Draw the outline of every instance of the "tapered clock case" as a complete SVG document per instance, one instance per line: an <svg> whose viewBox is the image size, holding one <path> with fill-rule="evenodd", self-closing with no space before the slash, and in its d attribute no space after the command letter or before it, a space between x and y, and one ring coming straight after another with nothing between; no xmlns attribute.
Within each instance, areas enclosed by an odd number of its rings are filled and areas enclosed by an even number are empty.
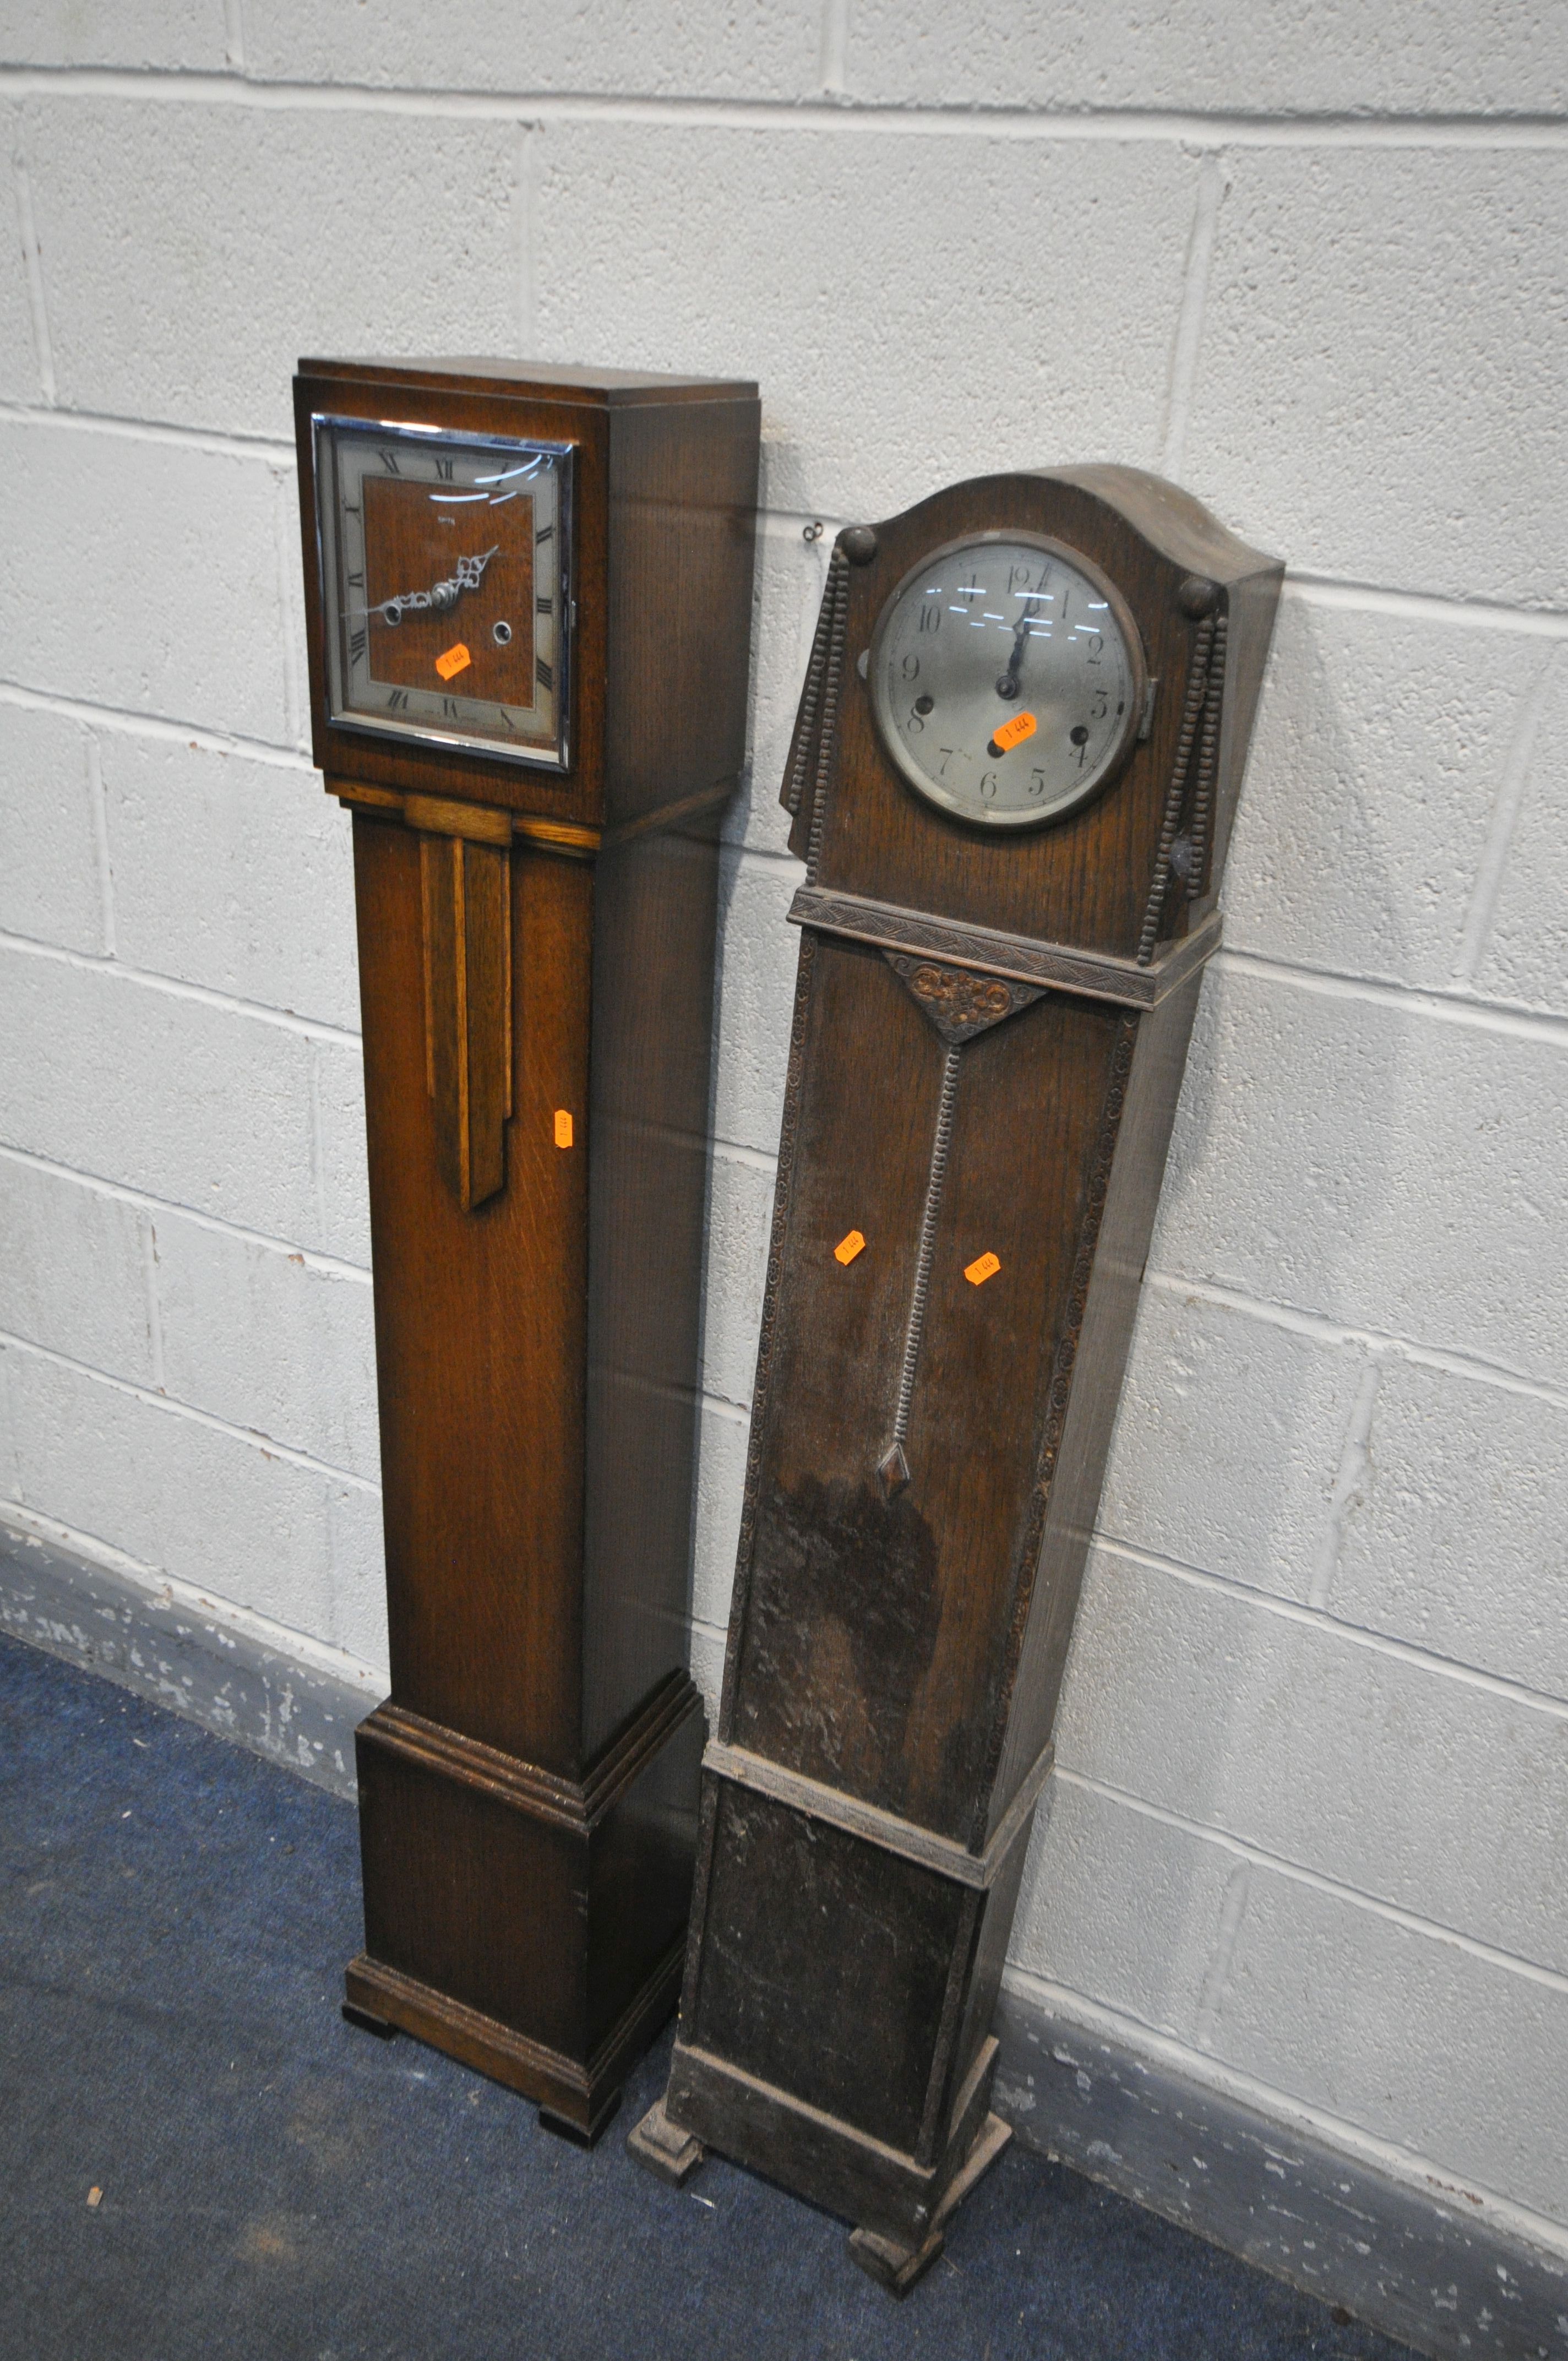
<svg viewBox="0 0 1568 2361"><path fill-rule="evenodd" d="M690 1894L703 1714L685 1662L718 820L744 753L759 410L753 385L466 360L302 363L296 394L315 763L353 817L392 1694L356 1733L367 1944L347 1972L347 2014L419 2036L535 2099L553 2126L591 2138L612 2113L626 2070L674 2004ZM573 446L571 758L565 772L339 726L328 718L312 422L324 414Z"/></svg>
<svg viewBox="0 0 1568 2361"><path fill-rule="evenodd" d="M635 2154L677 2183L715 2147L851 2221L856 2260L901 2290L934 2258L950 2209L1008 2135L990 2108L996 2048L990 2027L1034 1817L1049 1772L1057 1703L1204 962L1220 939L1216 899L1282 573L1168 482L1110 466L971 480L838 542L784 791L806 877L790 913L802 935L722 1712L705 1763L698 1878L668 2094L631 2136ZM913 792L877 732L866 661L884 603L930 552L979 534L1025 532L1087 557L1131 611L1152 690L1123 766L1091 799L1052 826L1002 831L967 824Z"/></svg>

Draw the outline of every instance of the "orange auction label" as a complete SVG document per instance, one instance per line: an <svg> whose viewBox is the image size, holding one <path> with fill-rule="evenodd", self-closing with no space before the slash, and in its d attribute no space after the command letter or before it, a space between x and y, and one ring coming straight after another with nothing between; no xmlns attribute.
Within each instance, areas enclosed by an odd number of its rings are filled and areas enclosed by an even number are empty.
<svg viewBox="0 0 1568 2361"><path fill-rule="evenodd" d="M1036 731L1037 722L1034 713L1022 710L995 730L993 742L1001 750L1007 751L1028 739Z"/></svg>
<svg viewBox="0 0 1568 2361"><path fill-rule="evenodd" d="M964 1276L974 1286L981 1286L1002 1268L1000 1258L992 1252L987 1251L965 1268Z"/></svg>
<svg viewBox="0 0 1568 2361"><path fill-rule="evenodd" d="M557 1109L554 1116L554 1143L558 1148L570 1148L574 1143L574 1125L572 1114L568 1110Z"/></svg>
<svg viewBox="0 0 1568 2361"><path fill-rule="evenodd" d="M464 643L458 642L435 659L435 669L444 680L449 680L469 666L472 661L470 652Z"/></svg>
<svg viewBox="0 0 1568 2361"><path fill-rule="evenodd" d="M835 1257L840 1264L848 1266L863 1249L866 1242L862 1234L857 1229L851 1229L839 1242L834 1250Z"/></svg>

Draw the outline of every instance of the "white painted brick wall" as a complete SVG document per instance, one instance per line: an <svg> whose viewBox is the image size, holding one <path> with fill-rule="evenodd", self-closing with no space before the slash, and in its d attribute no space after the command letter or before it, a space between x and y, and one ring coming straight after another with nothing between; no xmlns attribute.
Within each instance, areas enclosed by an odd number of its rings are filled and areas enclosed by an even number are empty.
<svg viewBox="0 0 1568 2361"><path fill-rule="evenodd" d="M856 125L782 137L748 129L635 123L554 125L538 149L537 330L544 346L636 366L675 368L682 355L714 350L713 322L722 320L725 368L759 379L763 401L768 505L809 513L884 513L961 474L1053 460L1117 456L1148 465L1157 458L1198 163L1179 143L1068 143L890 133ZM1115 367L1103 366L1102 291L1084 250L1115 255ZM933 241L923 228L936 207L953 225ZM1027 255L1027 302L1021 301L1019 256Z"/></svg>
<svg viewBox="0 0 1568 2361"><path fill-rule="evenodd" d="M678 98L691 94L791 100L815 94L820 42L818 10L812 0L756 0L740 9L722 0L682 0L678 7L627 11L609 19L593 0L524 0L499 11L484 0L447 0L437 13L396 0L368 0L363 6L321 6L316 0L270 0L247 9L247 62L258 75L433 89L622 93Z"/></svg>
<svg viewBox="0 0 1568 2361"><path fill-rule="evenodd" d="M1360 1373L1356 1356L1236 1307L1163 1285L1146 1288L1102 1502L1100 1526L1105 1534L1132 1546L1305 1603L1328 1545L1343 1438L1355 1402Z"/></svg>
<svg viewBox="0 0 1568 2361"><path fill-rule="evenodd" d="M385 1658L348 831L307 770L289 368L302 350L483 350L759 376L766 436L748 775L727 822L691 1663L716 1697L740 1508L796 941L778 784L832 530L981 469L1107 456L1166 468L1292 566L1227 885L1229 948L1208 981L1068 1686L1051 1816L1032 1854L1009 1972L1069 2015L1177 2044L1189 2065L1420 2178L1428 2172L1568 2252L1568 430L1564 423L1568 18L1566 0L1279 0L984 13L944 0L708 0L632 12L475 0L0 0L0 108L13 211L0 273L0 1499L135 1563L377 1664Z"/></svg>
<svg viewBox="0 0 1568 2361"><path fill-rule="evenodd" d="M48 258L49 320L60 400L78 411L159 419L292 441L291 377L297 357L327 343L353 351L494 349L513 335L518 231L512 214L521 137L510 124L321 111L278 113L217 104L192 112L171 142L167 107L154 101L29 101L24 124L38 235ZM306 273L297 269L300 224L316 221L321 242ZM214 190L227 185L236 201L214 205Z"/></svg>
<svg viewBox="0 0 1568 2361"><path fill-rule="evenodd" d="M135 68L158 68L186 72L220 70L229 61L225 0L8 0L0 14L0 54L5 60L55 66L99 65Z"/></svg>
<svg viewBox="0 0 1568 2361"><path fill-rule="evenodd" d="M357 1033L359 1020L350 833L323 791L319 775L301 758L260 759L177 738L104 730L97 735L117 958L137 968Z"/></svg>
<svg viewBox="0 0 1568 2361"><path fill-rule="evenodd" d="M1568 154L1510 147L1496 150L1347 147L1253 149L1227 159L1186 456L1190 485L1230 514L1254 517L1268 545L1288 551L1302 568L1451 596L1562 606L1568 589L1568 415L1561 402L1563 256L1568 245Z"/></svg>
<svg viewBox="0 0 1568 2361"><path fill-rule="evenodd" d="M1482 1687L1396 1646L1249 1597L1245 1589L1101 1550L1091 1562L1077 1637L1077 1672L1058 1728L1058 1754L1068 1768L1346 1885L1568 1975L1568 1708L1499 1686Z"/></svg>
<svg viewBox="0 0 1568 2361"><path fill-rule="evenodd" d="M1205 990L1169 1163L1155 1247L1157 1267L1478 1357L1551 1383L1568 1378L1568 1262L1559 1250L1568 1224L1568 1112L1561 1028L1481 1021L1459 1005L1440 1016L1402 997L1302 983L1251 968L1224 952Z"/></svg>
<svg viewBox="0 0 1568 2361"><path fill-rule="evenodd" d="M1136 2021L1181 2040L1194 2040L1204 2010L1227 1892L1241 1856L1063 1774L1052 1784L1050 1818L1032 1847L1015 1924L1013 1956L1016 1967L1059 1986L1088 1993Z"/></svg>
<svg viewBox="0 0 1568 2361"><path fill-rule="evenodd" d="M95 768L93 742L77 722L57 710L9 704L0 705L0 931L96 955L109 950L100 822L101 785Z"/></svg>
<svg viewBox="0 0 1568 2361"><path fill-rule="evenodd" d="M1563 792L1568 774L1568 662L1560 644L1542 649L1536 680L1516 720L1510 767L1487 850L1495 856L1480 878L1461 978L1489 996L1568 1016L1568 910L1563 896L1542 892L1542 881L1562 876L1568 850L1568 798Z"/></svg>
<svg viewBox="0 0 1568 2361"><path fill-rule="evenodd" d="M65 700L148 715L276 744L297 742L302 718L289 686L302 653L282 633L284 566L297 567L298 515L291 476L254 452L27 414L0 414L0 541L8 561L0 574L0 660L7 678Z"/></svg>
<svg viewBox="0 0 1568 2361"><path fill-rule="evenodd" d="M1347 1473L1341 1548L1323 1587L1323 1604L1335 1615L1559 1698L1568 1697L1568 1522L1563 1514L1563 1469L1568 1463L1568 1402L1390 1356L1379 1368L1365 1444Z"/></svg>
<svg viewBox="0 0 1568 2361"><path fill-rule="evenodd" d="M84 1184L75 1176L0 1150L0 1331L23 1338L90 1369L108 1371L146 1389L159 1385L158 1318L152 1282L155 1219L148 1206Z"/></svg>
<svg viewBox="0 0 1568 2361"><path fill-rule="evenodd" d="M28 256L22 234L0 241L0 400L25 402L35 399L38 389L38 369L34 346L32 287L29 282ZM10 167L17 215L24 210L30 193L19 140L20 111L14 104L0 103L0 135Z"/></svg>
<svg viewBox="0 0 1568 2361"><path fill-rule="evenodd" d="M1393 615L1298 592L1283 599L1253 754L1255 778L1310 783L1310 793L1247 796L1236 821L1226 902L1226 941L1266 956L1346 975L1439 989L1457 980L1497 797L1514 756L1519 719L1542 672L1556 660L1557 643L1502 629L1480 631L1437 611Z"/></svg>
<svg viewBox="0 0 1568 2361"><path fill-rule="evenodd" d="M1561 1982L1522 1974L1458 1941L1441 1940L1301 1880L1255 1870L1210 2045L1216 2055L1376 2136L1428 2156L1442 2156L1467 2184L1514 2190L1522 2203L1555 2219L1568 2164L1568 2115L1561 2098L1568 2075L1568 2000Z"/></svg>
<svg viewBox="0 0 1568 2361"><path fill-rule="evenodd" d="M385 1660L378 1492L360 1480L332 1473L225 1425L181 1413L148 1393L136 1391L9 1341L1 1347L22 1504L204 1592L256 1610L373 1663Z"/></svg>
<svg viewBox="0 0 1568 2361"><path fill-rule="evenodd" d="M1176 8L1141 0L1121 12L1086 10L1059 0L1025 11L982 12L940 0L859 0L850 11L843 87L856 99L949 105L1312 112L1561 114L1568 109L1568 71L1562 39L1568 22L1557 0L1490 0L1464 11L1399 0L1370 11L1343 0L1264 0L1243 11L1212 0L1189 0Z"/></svg>
<svg viewBox="0 0 1568 2361"><path fill-rule="evenodd" d="M161 1389L170 1399L258 1433L375 1487L380 1476L375 1410L375 1352L369 1273L170 1214L155 1221L153 1244L161 1352Z"/></svg>

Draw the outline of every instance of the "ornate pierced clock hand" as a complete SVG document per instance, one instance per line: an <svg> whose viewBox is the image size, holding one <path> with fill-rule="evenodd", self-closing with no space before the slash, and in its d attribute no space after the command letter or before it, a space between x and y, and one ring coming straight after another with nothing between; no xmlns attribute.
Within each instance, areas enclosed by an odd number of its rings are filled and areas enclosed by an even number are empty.
<svg viewBox="0 0 1568 2361"><path fill-rule="evenodd" d="M1008 700L1015 699L1019 693L1019 675L1025 639L1029 636L1029 627L1036 619L1032 608L1026 605L1020 616L1014 632L1013 649L1006 670L996 681L997 696Z"/></svg>
<svg viewBox="0 0 1568 2361"><path fill-rule="evenodd" d="M479 588L488 564L499 553L499 544L484 554L459 557L454 574L433 586L431 590L400 594L369 607L353 610L357 615L378 615L389 625L398 624L404 611L449 611L463 592Z"/></svg>

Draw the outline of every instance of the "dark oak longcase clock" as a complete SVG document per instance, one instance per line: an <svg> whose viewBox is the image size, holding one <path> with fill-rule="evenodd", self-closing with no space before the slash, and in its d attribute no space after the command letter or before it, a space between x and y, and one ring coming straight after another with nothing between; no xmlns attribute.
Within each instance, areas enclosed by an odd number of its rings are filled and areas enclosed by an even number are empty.
<svg viewBox="0 0 1568 2361"><path fill-rule="evenodd" d="M348 1968L346 2013L376 2030L414 2033L538 2100L546 2123L590 2139L612 2113L625 2070L674 2003L691 1884L703 1711L685 1665L718 824L743 760L759 419L754 385L493 362L304 361L295 383L315 762L353 815L392 1691L357 1732L367 1949Z"/></svg>
<svg viewBox="0 0 1568 2361"><path fill-rule="evenodd" d="M989 2106L997 2047L990 2027L1034 1815L1051 1766L1051 1730L1204 962L1220 939L1216 897L1282 575L1175 487L1132 468L1101 466L964 482L836 544L784 789L806 875L790 914L803 929L720 1727L706 1752L697 1875L677 2038L666 2095L630 2136L642 2161L679 2183L714 2146L850 2220L855 2259L901 2292L939 2252L947 2216L1009 2135Z"/></svg>

